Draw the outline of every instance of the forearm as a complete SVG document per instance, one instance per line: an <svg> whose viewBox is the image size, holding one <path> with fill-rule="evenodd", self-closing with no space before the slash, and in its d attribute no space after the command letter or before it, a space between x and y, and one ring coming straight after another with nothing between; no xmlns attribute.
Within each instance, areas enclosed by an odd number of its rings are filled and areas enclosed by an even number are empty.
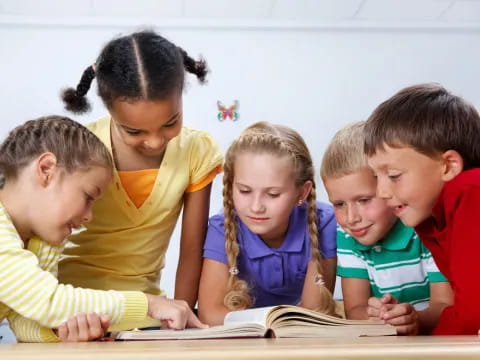
<svg viewBox="0 0 480 360"><path fill-rule="evenodd" d="M193 309L196 304L198 296L198 290L201 272L201 260L199 257L198 263L195 258L190 261L180 261L177 268L175 286L175 291L174 298L179 300L183 300L187 302L189 306Z"/></svg>
<svg viewBox="0 0 480 360"><path fill-rule="evenodd" d="M230 311L227 307L222 304L217 304L219 305L204 307L200 305L198 314L199 318L202 322L211 326L218 325L224 325L224 319L226 315Z"/></svg>
<svg viewBox="0 0 480 360"><path fill-rule="evenodd" d="M345 311L347 319L356 320L368 320L368 315L367 311L368 305L359 305L349 308L345 308Z"/></svg>

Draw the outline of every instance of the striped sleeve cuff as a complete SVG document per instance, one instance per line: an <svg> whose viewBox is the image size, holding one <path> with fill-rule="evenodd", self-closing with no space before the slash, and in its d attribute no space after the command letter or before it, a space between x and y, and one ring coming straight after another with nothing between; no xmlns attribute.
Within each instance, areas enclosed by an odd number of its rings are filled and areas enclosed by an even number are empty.
<svg viewBox="0 0 480 360"><path fill-rule="evenodd" d="M42 342L52 343L56 342L60 342L60 340L55 334L53 330L48 328L42 327L40 330L40 336L42 340Z"/></svg>
<svg viewBox="0 0 480 360"><path fill-rule="evenodd" d="M338 266L337 267L337 275L341 277L350 278L354 278L369 279L368 275L368 271L366 269L354 268L349 268Z"/></svg>
<svg viewBox="0 0 480 360"><path fill-rule="evenodd" d="M444 282L448 281L445 277L441 272L428 272L427 275L430 282Z"/></svg>
<svg viewBox="0 0 480 360"><path fill-rule="evenodd" d="M131 329L139 326L137 325L144 322L147 318L148 306L148 301L146 296L144 293L136 291L125 291L121 292L125 299L124 307L122 317L119 323L113 325L108 329L111 331L115 331Z"/></svg>

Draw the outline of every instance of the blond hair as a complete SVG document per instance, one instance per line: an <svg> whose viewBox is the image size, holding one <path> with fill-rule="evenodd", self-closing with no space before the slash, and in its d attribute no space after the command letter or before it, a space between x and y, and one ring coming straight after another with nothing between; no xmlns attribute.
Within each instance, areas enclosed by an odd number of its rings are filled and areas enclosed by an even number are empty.
<svg viewBox="0 0 480 360"><path fill-rule="evenodd" d="M247 282L238 278L237 258L239 254L239 247L237 238L238 220L234 207L232 192L233 192L234 166L237 155L244 153L266 153L281 157L291 158L294 175L295 185L300 186L310 180L313 185L312 190L306 199L307 205L307 218L311 247L311 257L315 261L319 279L323 276L323 271L319 246L317 219L316 197L313 162L309 150L301 136L294 130L285 126L259 122L248 127L230 146L226 154L224 170L223 184L225 244L230 275L227 286L227 294L224 299L224 304L231 310L245 309L252 305L253 300L249 293L249 286ZM325 286L322 281L317 281L321 297L321 305L317 310L329 314L335 314L335 304L331 293Z"/></svg>
<svg viewBox="0 0 480 360"><path fill-rule="evenodd" d="M320 172L321 178L324 180L328 178L336 178L348 175L360 169L368 166L367 162L367 158L364 152L364 146L365 138L364 133L365 121L360 121L347 125L337 132L332 139L323 156Z"/></svg>

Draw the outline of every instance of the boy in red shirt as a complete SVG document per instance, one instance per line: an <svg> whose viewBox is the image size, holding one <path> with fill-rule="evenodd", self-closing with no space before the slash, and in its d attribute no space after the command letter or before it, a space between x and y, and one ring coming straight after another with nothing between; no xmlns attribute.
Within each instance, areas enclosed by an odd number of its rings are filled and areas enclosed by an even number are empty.
<svg viewBox="0 0 480 360"><path fill-rule="evenodd" d="M433 335L477 334L480 327L480 291L478 279L480 272L480 119L476 109L469 103L436 84L423 84L405 88L378 106L368 120L365 129L365 151L369 158L368 162L378 177L377 195L383 198L405 225L412 226L431 252L438 267L450 282L454 293L454 304L445 307L434 331Z"/></svg>

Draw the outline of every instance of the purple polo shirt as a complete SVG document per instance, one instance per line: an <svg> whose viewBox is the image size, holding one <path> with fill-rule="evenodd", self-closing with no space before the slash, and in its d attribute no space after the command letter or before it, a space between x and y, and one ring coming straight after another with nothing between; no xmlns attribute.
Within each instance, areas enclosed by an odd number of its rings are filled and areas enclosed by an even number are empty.
<svg viewBox="0 0 480 360"><path fill-rule="evenodd" d="M257 234L253 233L238 218L239 230L237 238L239 242L239 255L237 261L239 272L239 278L247 281L251 287L251 294L254 298L254 307L270 306L284 304L296 305L300 302L307 268L310 257L310 239L308 233L306 204L295 207L289 219L289 225L285 239L281 247L276 249L268 247ZM336 257L336 223L332 207L325 203L317 202L317 220L319 232L319 249L324 258L331 258ZM203 257L215 260L228 265L225 248L224 231L224 218L223 213L210 217Z"/></svg>

